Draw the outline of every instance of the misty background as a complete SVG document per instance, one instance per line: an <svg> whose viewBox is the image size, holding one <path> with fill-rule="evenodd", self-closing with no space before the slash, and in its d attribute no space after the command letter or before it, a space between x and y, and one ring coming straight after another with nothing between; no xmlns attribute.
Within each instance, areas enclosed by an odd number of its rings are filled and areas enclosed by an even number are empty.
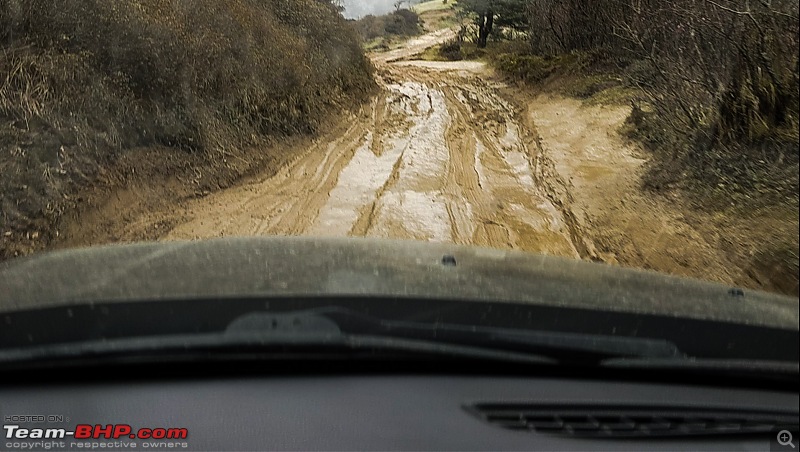
<svg viewBox="0 0 800 452"><path fill-rule="evenodd" d="M347 18L359 18L369 14L378 15L389 13L394 9L393 4L396 0L342 0L345 8L344 16ZM409 2L405 2L403 7L409 7ZM418 3L416 0L411 3Z"/></svg>

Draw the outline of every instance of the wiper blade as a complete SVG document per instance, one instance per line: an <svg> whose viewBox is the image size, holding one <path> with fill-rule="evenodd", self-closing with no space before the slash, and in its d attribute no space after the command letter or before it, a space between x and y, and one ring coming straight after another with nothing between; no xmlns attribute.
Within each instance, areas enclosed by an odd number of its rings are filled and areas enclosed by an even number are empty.
<svg viewBox="0 0 800 452"><path fill-rule="evenodd" d="M466 326L453 324L391 321L371 317L354 311L335 307L284 314L264 313L252 313L239 318L229 325L226 333L245 332L269 332L270 337L327 333L423 341L432 343L474 347L492 350L535 355L562 363L595 364L611 358L676 358L684 356L675 345L667 341L657 339L621 337L542 331Z"/></svg>
<svg viewBox="0 0 800 452"><path fill-rule="evenodd" d="M116 363L183 360L247 359L307 357L342 358L372 358L389 357L442 358L488 360L525 364L556 364L556 361L542 356L462 346L401 339L366 336L338 335L312 335L292 338L249 333L224 334L220 333L207 333L198 335L159 336L141 339L128 338L67 344L49 345L0 351L0 370L67 364L82 364L88 362Z"/></svg>
<svg viewBox="0 0 800 452"><path fill-rule="evenodd" d="M447 324L387 321L345 309L333 307L313 310L282 313L256 312L234 319L223 332L130 338L47 345L0 350L0 365L17 365L27 363L44 363L54 360L79 360L89 358L114 358L138 356L193 355L208 353L306 353L310 352L343 353L367 352L373 355L400 353L406 355L448 357L453 358L499 360L512 363L596 365L610 358L676 358L682 355L672 343L658 340L477 327Z"/></svg>

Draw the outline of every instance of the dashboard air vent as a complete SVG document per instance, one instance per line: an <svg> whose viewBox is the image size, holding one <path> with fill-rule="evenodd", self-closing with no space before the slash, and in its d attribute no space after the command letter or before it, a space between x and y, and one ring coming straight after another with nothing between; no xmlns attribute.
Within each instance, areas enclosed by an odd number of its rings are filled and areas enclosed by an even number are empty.
<svg viewBox="0 0 800 452"><path fill-rule="evenodd" d="M768 433L779 427L797 428L798 413L739 410L727 408L710 408L659 406L653 407L614 405L501 404L483 403L467 406L467 410L487 422L502 428L542 433L584 437L631 438L656 437L676 437Z"/></svg>

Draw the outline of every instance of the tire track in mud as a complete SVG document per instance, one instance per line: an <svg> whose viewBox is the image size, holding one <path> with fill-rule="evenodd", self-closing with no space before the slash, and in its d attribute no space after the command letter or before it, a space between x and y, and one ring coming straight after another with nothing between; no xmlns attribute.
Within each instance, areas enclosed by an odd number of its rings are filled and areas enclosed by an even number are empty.
<svg viewBox="0 0 800 452"><path fill-rule="evenodd" d="M565 212L561 212L546 195L546 182L537 172L538 166L533 163L534 158L540 158L541 150L535 147L533 155L528 145L522 140L521 127L518 121L519 115L514 107L496 94L493 89L480 79L474 77L469 84L459 84L458 80L450 81L448 90L451 108L459 114L462 122L472 124L472 152L474 156L474 171L483 196L492 195L480 202L483 207L489 208L479 223L473 243L487 246L512 248L543 253L578 257L580 253L572 242L571 238L564 235ZM456 182L470 181L469 177L461 176ZM468 157L464 156L457 160L466 161ZM454 148L464 147L458 143Z"/></svg>
<svg viewBox="0 0 800 452"><path fill-rule="evenodd" d="M166 239L188 239L233 235L365 236L451 242L575 257L587 257L579 227L568 207L567 192L551 187L563 184L543 161L542 151L529 124L520 120L521 112L502 97L495 87L481 79L482 66L438 63L432 67L387 62L402 58L403 51L395 51L391 57L376 58L382 91L367 109L343 121L338 130L301 152L300 156L272 177L254 181L193 202L187 213L189 220L173 228Z"/></svg>
<svg viewBox="0 0 800 452"><path fill-rule="evenodd" d="M374 220L378 206L377 200L381 198L389 187L399 176L399 168L402 161L402 154L395 162L391 170L391 174L384 184L376 193L375 199L359 212L358 218L353 226L348 233L349 236L368 236Z"/></svg>
<svg viewBox="0 0 800 452"><path fill-rule="evenodd" d="M254 235L262 235L266 232L277 235L295 235L303 233L307 227L318 215L326 200L324 194L330 192L336 185L339 171L349 162L357 148L365 140L364 131L360 126L352 126L342 139L329 145L327 153L321 162L308 162L304 160L295 170L296 174L302 173L303 182L298 184L295 177L290 179L292 183L288 184L284 187L284 195L291 189L294 202L288 204L285 209L280 209L277 215L268 221L262 223L253 231Z"/></svg>
<svg viewBox="0 0 800 452"><path fill-rule="evenodd" d="M325 202L324 190L335 185L337 172L350 160L348 153L365 132L362 124L357 123L338 130L336 138L326 145L322 139L304 151L293 161L271 177L235 187L193 202L187 210L190 220L174 227L165 238L170 239L192 239L224 236L272 234L276 235L301 233L316 214L315 210Z"/></svg>
<svg viewBox="0 0 800 452"><path fill-rule="evenodd" d="M421 240L452 241L451 227L443 194L444 174L449 156L444 138L444 134L450 122L450 117L441 92L429 88L426 84L413 81L407 81L401 84L388 85L389 89L402 95L408 102L404 106L411 125L407 133L394 141L391 146L402 149L395 173L377 199L372 221L367 235L374 237L405 238Z"/></svg>

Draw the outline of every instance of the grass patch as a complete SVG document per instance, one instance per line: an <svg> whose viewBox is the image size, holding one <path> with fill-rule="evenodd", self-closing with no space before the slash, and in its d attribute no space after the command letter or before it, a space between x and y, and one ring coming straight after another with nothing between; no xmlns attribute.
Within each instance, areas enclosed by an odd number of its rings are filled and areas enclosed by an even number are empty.
<svg viewBox="0 0 800 452"><path fill-rule="evenodd" d="M626 83L622 77L612 74L601 73L588 75L579 74L574 80L564 86L563 93L569 96L585 100L592 105L631 104L629 103L637 97L637 91Z"/></svg>
<svg viewBox="0 0 800 452"><path fill-rule="evenodd" d="M442 55L441 46L434 46L429 48L428 48L419 54L413 58L424 61L454 61L449 59Z"/></svg>
<svg viewBox="0 0 800 452"><path fill-rule="evenodd" d="M435 31L448 28L452 28L459 25L460 23L455 17L448 13L428 13L421 16L424 28L428 31Z"/></svg>
<svg viewBox="0 0 800 452"><path fill-rule="evenodd" d="M427 13L441 11L445 11L454 9L455 1L453 0L432 0L425 2L419 3L411 7L412 10L421 15Z"/></svg>
<svg viewBox="0 0 800 452"><path fill-rule="evenodd" d="M395 49L401 47L405 40L401 38L393 36L385 36L383 37L379 37L363 43L363 49L367 52L381 52Z"/></svg>
<svg viewBox="0 0 800 452"><path fill-rule="evenodd" d="M518 81L533 85L539 84L554 75L585 75L590 63L590 56L586 53L576 52L548 57L538 56L520 52L498 50L488 51L488 61L499 71ZM576 86L575 91L577 97L587 97L598 92L594 87L599 84L590 80L583 84ZM589 89L595 89L591 93Z"/></svg>

